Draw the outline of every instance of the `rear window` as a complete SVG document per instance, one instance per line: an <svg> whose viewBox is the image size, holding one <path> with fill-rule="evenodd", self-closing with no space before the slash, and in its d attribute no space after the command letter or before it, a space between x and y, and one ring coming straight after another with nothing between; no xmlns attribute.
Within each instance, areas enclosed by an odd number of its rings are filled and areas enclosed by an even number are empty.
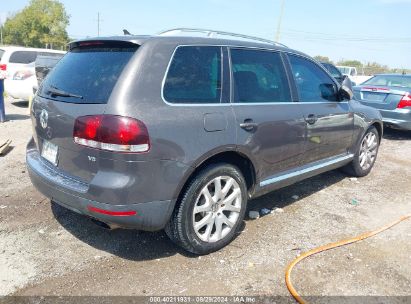
<svg viewBox="0 0 411 304"><path fill-rule="evenodd" d="M333 77L337 78L342 76L340 71L335 67L333 65L326 63L324 63L322 64Z"/></svg>
<svg viewBox="0 0 411 304"><path fill-rule="evenodd" d="M2 57L5 52L5 51L0 49L0 62L2 58Z"/></svg>
<svg viewBox="0 0 411 304"><path fill-rule="evenodd" d="M38 55L41 56L46 56L60 58L64 56L66 54L61 53L57 53L43 52L39 52Z"/></svg>
<svg viewBox="0 0 411 304"><path fill-rule="evenodd" d="M411 88L411 77L407 76L397 75L378 75L363 83L363 84L370 85L374 85L389 86L398 87Z"/></svg>
<svg viewBox="0 0 411 304"><path fill-rule="evenodd" d="M31 63L35 61L38 53L34 51L15 51L10 55L9 62L12 63L23 64L27 64Z"/></svg>
<svg viewBox="0 0 411 304"><path fill-rule="evenodd" d="M113 89L124 68L136 51L138 46L131 43L108 43L85 43L86 46L74 48L61 59L43 83L38 94L43 97L50 98L64 102L77 103L89 103L96 104L107 103ZM57 90L76 96L61 96L61 94L53 94L52 92Z"/></svg>
<svg viewBox="0 0 411 304"><path fill-rule="evenodd" d="M164 97L168 102L175 103L220 103L221 99L221 48L212 46L184 46L177 49L172 60L165 82L163 92Z"/></svg>

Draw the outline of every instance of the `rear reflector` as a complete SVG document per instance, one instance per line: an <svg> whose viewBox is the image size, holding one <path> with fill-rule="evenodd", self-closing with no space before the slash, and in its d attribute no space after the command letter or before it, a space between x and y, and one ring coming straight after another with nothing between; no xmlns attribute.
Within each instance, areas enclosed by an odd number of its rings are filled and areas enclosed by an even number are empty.
<svg viewBox="0 0 411 304"><path fill-rule="evenodd" d="M97 115L93 116L83 116L76 119L73 134L74 142L80 145L103 150L122 152L140 153L149 151L150 147L149 136L147 129L143 122L133 118L111 115Z"/></svg>
<svg viewBox="0 0 411 304"><path fill-rule="evenodd" d="M399 103L398 102L397 108L400 108L411 107L411 95L410 93L406 93L402 98Z"/></svg>
<svg viewBox="0 0 411 304"><path fill-rule="evenodd" d="M115 216L133 216L137 214L137 212L135 211L113 211L97 208L90 205L87 207L90 212L98 213L106 215Z"/></svg>

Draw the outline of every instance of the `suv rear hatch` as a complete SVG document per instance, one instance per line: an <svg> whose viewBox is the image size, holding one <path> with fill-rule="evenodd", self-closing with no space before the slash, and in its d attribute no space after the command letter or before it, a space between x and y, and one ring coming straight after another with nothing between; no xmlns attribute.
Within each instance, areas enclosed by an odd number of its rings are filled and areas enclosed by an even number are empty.
<svg viewBox="0 0 411 304"><path fill-rule="evenodd" d="M138 49L139 45L126 41L86 41L73 43L70 50L58 63L40 86L32 107L32 116L34 140L43 160L60 169L64 174L88 183L97 172L97 162L99 150L76 144L73 139L73 132L76 119L81 116L92 115L100 115L104 113L111 94L124 68Z"/></svg>

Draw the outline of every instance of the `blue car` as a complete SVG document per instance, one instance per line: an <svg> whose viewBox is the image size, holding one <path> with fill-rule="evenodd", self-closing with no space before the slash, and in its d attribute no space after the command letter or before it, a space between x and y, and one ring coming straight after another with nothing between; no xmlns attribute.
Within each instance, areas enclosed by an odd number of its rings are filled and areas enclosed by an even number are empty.
<svg viewBox="0 0 411 304"><path fill-rule="evenodd" d="M355 99L359 101L363 104L369 106L379 109L383 119L384 125L398 129L411 130L411 75L391 74L379 74L371 78L362 84L353 88Z"/></svg>

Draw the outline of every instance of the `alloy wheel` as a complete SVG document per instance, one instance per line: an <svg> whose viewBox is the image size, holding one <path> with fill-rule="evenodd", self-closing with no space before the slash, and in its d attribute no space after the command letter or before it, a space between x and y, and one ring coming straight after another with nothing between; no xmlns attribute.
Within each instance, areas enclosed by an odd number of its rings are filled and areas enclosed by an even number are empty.
<svg viewBox="0 0 411 304"><path fill-rule="evenodd" d="M364 138L361 144L360 152L359 156L360 166L363 170L368 170L373 164L376 158L378 146L378 141L377 136L373 132L369 132Z"/></svg>
<svg viewBox="0 0 411 304"><path fill-rule="evenodd" d="M218 176L212 180L205 186L201 190L196 200L193 210L193 224L195 233L202 241L211 243L219 241L228 235L238 221L241 209L242 199L242 195L240 186L234 178L227 176Z"/></svg>

